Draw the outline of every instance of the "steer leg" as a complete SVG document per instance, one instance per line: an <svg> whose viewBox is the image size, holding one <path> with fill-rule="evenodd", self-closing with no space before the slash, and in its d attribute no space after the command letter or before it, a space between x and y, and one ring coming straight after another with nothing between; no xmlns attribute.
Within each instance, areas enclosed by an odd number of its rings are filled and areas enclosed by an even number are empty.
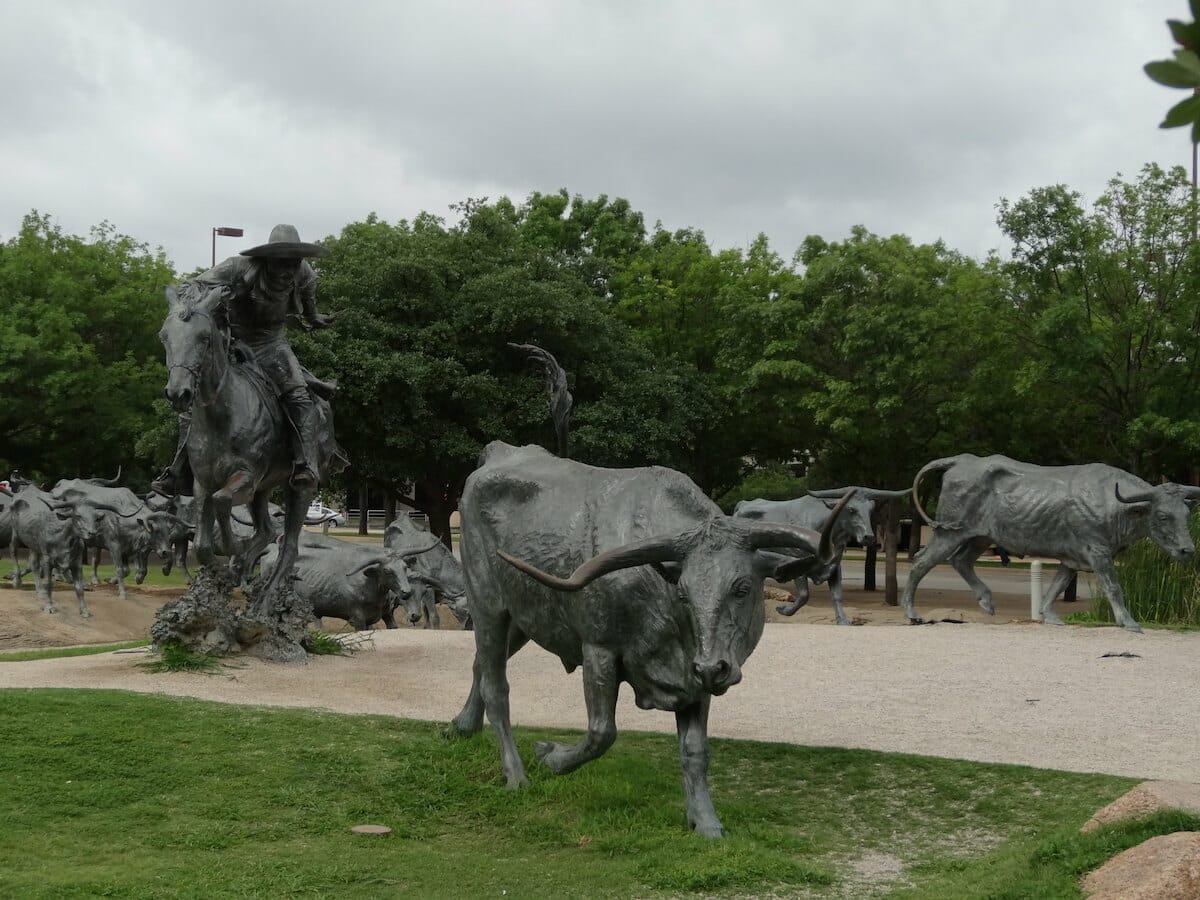
<svg viewBox="0 0 1200 900"><path fill-rule="evenodd" d="M1053 605L1057 597L1065 588L1075 574L1075 570L1061 563L1053 580L1041 599L1039 611L1043 622L1047 624L1060 625L1066 624L1053 610Z"/></svg>
<svg viewBox="0 0 1200 900"><path fill-rule="evenodd" d="M833 570L828 580L831 594L836 624L844 626L848 626L852 624L850 619L845 612L843 605L842 572L840 563Z"/></svg>
<svg viewBox="0 0 1200 900"><path fill-rule="evenodd" d="M535 756L556 774L565 774L602 755L611 747L616 738L615 711L620 683L616 658L611 652L588 644L583 652L583 681L588 720L588 730L582 740L573 745L551 742L536 742Z"/></svg>
<svg viewBox="0 0 1200 900"><path fill-rule="evenodd" d="M802 576L794 580L795 597L790 603L776 606L776 608L779 613L786 616L791 616L808 603L810 595L810 589L808 579Z"/></svg>
<svg viewBox="0 0 1200 900"><path fill-rule="evenodd" d="M1127 630L1140 634L1144 630L1129 613L1126 608L1123 601L1123 595L1112 560L1108 558L1092 560L1092 567L1110 604L1116 623Z"/></svg>
<svg viewBox="0 0 1200 900"><path fill-rule="evenodd" d="M921 624L922 621L915 611L914 596L918 584L936 565L951 558L965 542L962 536L948 534L945 530L935 528L929 544L916 554L901 599L901 604L905 614L913 624Z"/></svg>
<svg viewBox="0 0 1200 900"><path fill-rule="evenodd" d="M991 543L990 539L981 539L966 544L950 558L951 565L972 589L976 596L977 602L981 609L990 615L994 615L995 611L990 587L983 581L975 571L973 567L975 561L988 547Z"/></svg>
<svg viewBox="0 0 1200 900"><path fill-rule="evenodd" d="M688 825L697 833L710 838L722 837L724 832L713 806L709 792L707 774L709 758L707 740L707 727L710 698L706 698L677 711L676 718L680 747L680 756L686 800Z"/></svg>
<svg viewBox="0 0 1200 900"><path fill-rule="evenodd" d="M122 549L119 545L109 546L109 552L113 563L116 581L118 588L119 599L122 601L128 601L128 596L124 580L128 573L128 569ZM99 550L96 555L99 556Z"/></svg>
<svg viewBox="0 0 1200 900"><path fill-rule="evenodd" d="M51 563L48 557L44 556L36 551L31 551L32 566L35 582L35 591L36 595L43 605L43 612L49 614L57 613L52 594L52 580Z"/></svg>
<svg viewBox="0 0 1200 900"><path fill-rule="evenodd" d="M88 618L92 615L86 605L84 593L84 573L85 558L82 554L70 561L68 568L72 579L79 608L79 614L81 618Z"/></svg>
<svg viewBox="0 0 1200 900"><path fill-rule="evenodd" d="M478 733L483 726L484 704L480 688L479 670L475 668L473 672L473 680L469 695L463 708L450 724L449 731L464 736ZM512 658L530 639L514 624L510 624L507 635L507 658Z"/></svg>
<svg viewBox="0 0 1200 900"><path fill-rule="evenodd" d="M94 548L94 554L92 560L92 571L90 581L91 586L97 586L101 584L98 574L98 570L101 562L102 548L98 546ZM85 556L87 551L85 547Z"/></svg>
<svg viewBox="0 0 1200 900"><path fill-rule="evenodd" d="M509 700L509 686L506 675L507 651L507 634L511 624L510 617L505 611L481 622L476 634L476 653L473 666L474 677L478 682L488 720L491 724L499 744L502 768L509 788L516 789L528 783L524 766L516 747L511 727Z"/></svg>

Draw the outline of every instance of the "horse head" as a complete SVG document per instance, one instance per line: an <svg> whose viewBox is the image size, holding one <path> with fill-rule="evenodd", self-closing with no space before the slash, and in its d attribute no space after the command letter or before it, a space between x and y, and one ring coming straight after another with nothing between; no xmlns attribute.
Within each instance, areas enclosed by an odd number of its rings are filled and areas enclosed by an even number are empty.
<svg viewBox="0 0 1200 900"><path fill-rule="evenodd" d="M228 366L229 333L223 287L218 287L201 294L193 285L186 285L181 292L175 285L166 288L168 313L158 335L165 348L168 375L165 396L177 412L186 413L195 402L206 406L222 381Z"/></svg>

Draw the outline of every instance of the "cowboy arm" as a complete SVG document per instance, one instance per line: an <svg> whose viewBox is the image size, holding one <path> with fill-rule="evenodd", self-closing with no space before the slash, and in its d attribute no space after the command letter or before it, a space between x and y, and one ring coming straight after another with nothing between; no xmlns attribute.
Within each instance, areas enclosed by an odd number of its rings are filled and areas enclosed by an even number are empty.
<svg viewBox="0 0 1200 900"><path fill-rule="evenodd" d="M307 322L314 328L320 328L329 327L334 321L335 316L327 316L319 312L316 307L316 293L317 277L315 272L307 261L303 261L297 281L296 295L299 301L302 317Z"/></svg>
<svg viewBox="0 0 1200 900"><path fill-rule="evenodd" d="M215 288L225 288L227 299L237 294L237 287L243 280L246 272L250 265L250 260L243 257L230 257L208 270L184 281L194 285L198 292L205 293Z"/></svg>

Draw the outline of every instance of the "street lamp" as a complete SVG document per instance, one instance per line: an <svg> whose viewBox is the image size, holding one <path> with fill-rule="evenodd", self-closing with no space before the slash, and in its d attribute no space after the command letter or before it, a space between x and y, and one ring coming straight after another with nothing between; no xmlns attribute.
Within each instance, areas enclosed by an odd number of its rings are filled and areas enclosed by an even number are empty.
<svg viewBox="0 0 1200 900"><path fill-rule="evenodd" d="M243 228L233 227L212 227L212 266L215 267L215 239L218 235L223 236L242 237L244 233Z"/></svg>

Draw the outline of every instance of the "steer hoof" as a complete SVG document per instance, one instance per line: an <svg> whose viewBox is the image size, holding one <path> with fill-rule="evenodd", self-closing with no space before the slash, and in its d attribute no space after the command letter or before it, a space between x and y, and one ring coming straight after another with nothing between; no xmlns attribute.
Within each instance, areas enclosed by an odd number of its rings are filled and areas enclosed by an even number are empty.
<svg viewBox="0 0 1200 900"><path fill-rule="evenodd" d="M92 613L87 610L83 610L79 613L81 618L92 618Z"/></svg>
<svg viewBox="0 0 1200 900"><path fill-rule="evenodd" d="M714 820L707 821L693 821L689 822L693 832L701 836L712 839L724 838L724 831L719 821Z"/></svg>
<svg viewBox="0 0 1200 900"><path fill-rule="evenodd" d="M1125 623L1122 627L1126 630L1133 633L1143 633L1143 629L1136 621L1132 621Z"/></svg>
<svg viewBox="0 0 1200 900"><path fill-rule="evenodd" d="M1043 613L1042 620L1044 624L1060 626L1065 624L1064 620L1055 613Z"/></svg>
<svg viewBox="0 0 1200 900"><path fill-rule="evenodd" d="M910 615L908 619L910 625L920 625L927 624L926 621L918 616Z"/></svg>
<svg viewBox="0 0 1200 900"><path fill-rule="evenodd" d="M568 746L559 743L544 741L535 742L534 750L535 756L539 762L556 774L563 774L567 769L562 757Z"/></svg>
<svg viewBox="0 0 1200 900"><path fill-rule="evenodd" d="M795 614L800 607L792 604L788 604L786 605L778 605L776 608L777 612L785 616L791 616Z"/></svg>

